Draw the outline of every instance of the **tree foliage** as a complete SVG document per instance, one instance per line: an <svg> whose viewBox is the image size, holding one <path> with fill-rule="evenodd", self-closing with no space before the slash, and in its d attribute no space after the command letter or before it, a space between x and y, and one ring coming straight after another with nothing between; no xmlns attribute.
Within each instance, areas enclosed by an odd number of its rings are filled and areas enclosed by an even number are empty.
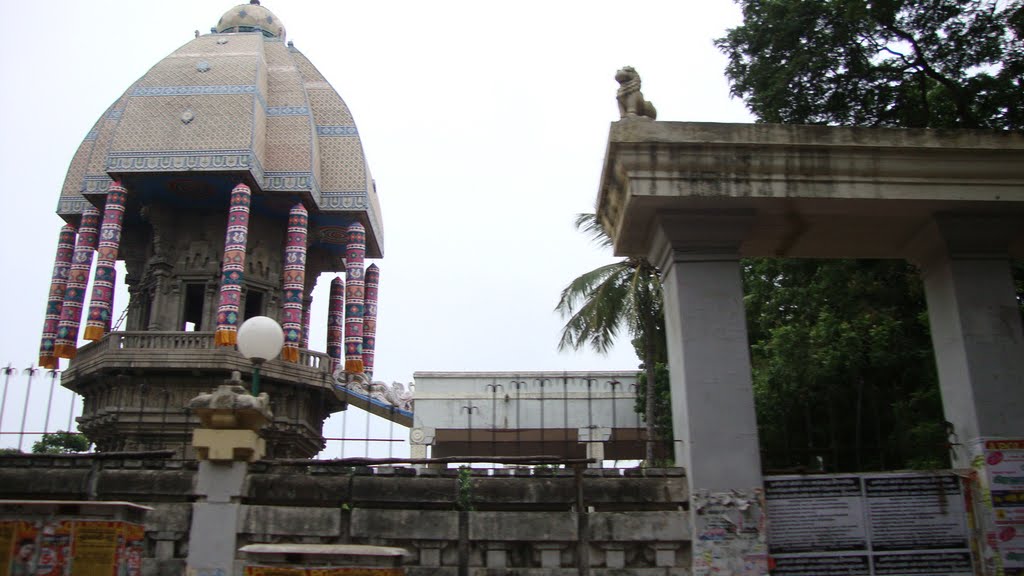
<svg viewBox="0 0 1024 576"><path fill-rule="evenodd" d="M921 285L914 267L899 261L825 261L751 260L744 263L755 392L765 465L769 468L822 465L833 471L944 466L948 462L947 433L938 389ZM715 42L728 58L727 72L733 95L742 98L760 122L886 127L1023 129L1024 121L1024 0L740 0L744 23ZM1024 265L1014 263L1019 304L1024 315Z"/></svg>
<svg viewBox="0 0 1024 576"><path fill-rule="evenodd" d="M50 433L43 434L42 438L34 443L31 451L36 454L63 454L85 452L89 450L90 443L84 434L61 431Z"/></svg>
<svg viewBox="0 0 1024 576"><path fill-rule="evenodd" d="M745 289L758 420L766 468L773 469L805 467L835 470L859 470L916 467L941 467L947 464L946 440L921 283L915 271L899 261L844 260L826 263L811 260L753 259L745 262Z"/></svg>
<svg viewBox="0 0 1024 576"><path fill-rule="evenodd" d="M659 270L645 258L626 258L583 274L572 281L562 292L556 310L566 319L558 349L579 349L589 345L597 352L606 353L624 328L630 336L647 375L653 381L656 363L664 360L664 321ZM577 215L576 227L590 236L599 245L610 246L612 241L593 213ZM649 393L644 412L647 429L646 461L654 461L654 447L652 441L656 438L654 388Z"/></svg>
<svg viewBox="0 0 1024 576"><path fill-rule="evenodd" d="M873 126L950 128L954 127L1020 129L1024 126L1024 109L1021 105L1024 80L1024 1L1014 0L741 0L744 22L715 43L730 58L726 73L732 84L732 94L743 99L758 119L765 122Z"/></svg>

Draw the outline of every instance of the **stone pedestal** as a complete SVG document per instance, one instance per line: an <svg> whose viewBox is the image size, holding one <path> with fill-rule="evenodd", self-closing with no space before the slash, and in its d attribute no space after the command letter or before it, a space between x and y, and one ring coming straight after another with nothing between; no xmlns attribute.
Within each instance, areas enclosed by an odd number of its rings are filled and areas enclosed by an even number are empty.
<svg viewBox="0 0 1024 576"><path fill-rule="evenodd" d="M241 385L240 374L234 371L231 379L209 394L202 394L193 399L188 406L199 416L202 428L195 430L193 446L200 461L196 485L197 501L193 504L187 570L189 576L203 574L235 574L236 537L240 527L240 501L249 463L260 459L265 451L265 443L257 431L274 417L269 408L269 399L265 393L257 397L250 396Z"/></svg>

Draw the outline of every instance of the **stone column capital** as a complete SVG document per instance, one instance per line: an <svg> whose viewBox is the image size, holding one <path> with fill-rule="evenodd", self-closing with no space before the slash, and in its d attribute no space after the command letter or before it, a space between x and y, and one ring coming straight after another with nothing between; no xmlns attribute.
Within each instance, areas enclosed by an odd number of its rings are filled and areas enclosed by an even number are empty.
<svg viewBox="0 0 1024 576"><path fill-rule="evenodd" d="M936 213L914 236L907 244L907 254L910 261L923 269L927 269L937 260L951 259L992 260L1008 260L1013 245L1018 242L1024 243L1024 230L1020 227L1021 218L1010 215Z"/></svg>
<svg viewBox="0 0 1024 576"><path fill-rule="evenodd" d="M648 258L665 272L677 261L738 260L741 244L746 240L754 223L755 213L749 210L691 210L660 213L657 217Z"/></svg>

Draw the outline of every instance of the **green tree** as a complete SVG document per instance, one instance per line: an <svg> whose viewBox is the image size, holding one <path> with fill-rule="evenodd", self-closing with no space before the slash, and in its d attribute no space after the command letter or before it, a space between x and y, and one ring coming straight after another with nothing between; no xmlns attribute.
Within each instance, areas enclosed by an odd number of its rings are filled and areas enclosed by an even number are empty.
<svg viewBox="0 0 1024 576"><path fill-rule="evenodd" d="M920 282L912 265L895 261L822 261L752 260L745 262L748 319L761 440L767 467L814 464L822 457L834 469L929 467L947 463L946 438ZM1024 120L1024 0L740 0L744 23L715 42L728 58L727 74L733 91L762 122L893 127L1022 129ZM1016 263L1018 298L1024 315L1024 267Z"/></svg>
<svg viewBox="0 0 1024 576"><path fill-rule="evenodd" d="M42 438L34 443L32 448L32 452L38 454L63 454L85 452L89 449L90 443L83 434L59 431L54 433L49 433L43 434Z"/></svg>
<svg viewBox="0 0 1024 576"><path fill-rule="evenodd" d="M741 0L744 22L715 43L729 58L726 74L732 83L732 94L743 99L760 122L939 128L983 128L1019 129L1024 127L1024 109L1021 105L1024 85L1024 2L1013 0Z"/></svg>
<svg viewBox="0 0 1024 576"><path fill-rule="evenodd" d="M583 274L572 281L562 292L556 309L566 321L558 349L579 349L587 345L601 353L606 353L623 327L629 333L649 381L656 381L655 373L658 360L664 362L664 321L659 270L645 258L626 258ZM644 416L648 441L645 450L645 460L652 463L655 458L653 441L657 438L655 387L648 387L645 395ZM611 239L593 213L578 215L575 224L577 228L590 236L598 245L611 247Z"/></svg>
<svg viewBox="0 0 1024 576"><path fill-rule="evenodd" d="M745 290L758 421L765 468L774 469L805 467L845 471L913 467L937 468L946 465L946 439L924 304L923 290L915 270L896 260L846 260L830 262L784 259L751 259L744 262Z"/></svg>

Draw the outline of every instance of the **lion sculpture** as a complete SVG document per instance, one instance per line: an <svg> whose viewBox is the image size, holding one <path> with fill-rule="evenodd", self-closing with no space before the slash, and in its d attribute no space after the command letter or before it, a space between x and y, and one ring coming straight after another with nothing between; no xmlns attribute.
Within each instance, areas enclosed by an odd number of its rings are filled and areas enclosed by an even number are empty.
<svg viewBox="0 0 1024 576"><path fill-rule="evenodd" d="M645 100L641 91L641 80L639 75L633 67L626 66L616 72L615 79L620 85L616 95L621 119L629 118L644 117L656 120L656 110L651 102Z"/></svg>

